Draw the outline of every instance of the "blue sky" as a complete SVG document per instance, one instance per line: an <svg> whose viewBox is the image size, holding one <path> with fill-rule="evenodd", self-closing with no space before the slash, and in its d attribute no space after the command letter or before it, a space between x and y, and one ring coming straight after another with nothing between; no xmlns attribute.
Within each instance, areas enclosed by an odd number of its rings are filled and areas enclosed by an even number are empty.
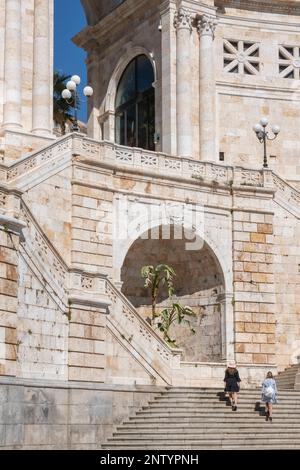
<svg viewBox="0 0 300 470"><path fill-rule="evenodd" d="M72 43L71 38L78 32L83 29L86 24L86 19L81 5L80 0L55 0L54 4L55 10L55 32L54 59L55 69L64 73L72 75L77 74L81 76L82 82L80 86L81 106L79 113L79 117L82 121L86 121L86 107L84 103L84 98L82 92L82 88L86 85L85 52Z"/></svg>

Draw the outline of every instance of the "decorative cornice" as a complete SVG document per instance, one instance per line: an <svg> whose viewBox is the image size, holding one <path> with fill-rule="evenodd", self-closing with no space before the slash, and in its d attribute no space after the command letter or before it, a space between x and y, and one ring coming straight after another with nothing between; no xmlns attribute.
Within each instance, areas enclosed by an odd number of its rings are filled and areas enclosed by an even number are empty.
<svg viewBox="0 0 300 470"><path fill-rule="evenodd" d="M215 30L217 26L218 22L218 20L214 17L203 14L201 17L198 17L197 25L197 29L200 36L208 35L214 37Z"/></svg>
<svg viewBox="0 0 300 470"><path fill-rule="evenodd" d="M22 231L26 226L26 224L21 220L6 215L0 214L0 226L2 226L7 230L10 232L16 233L20 235Z"/></svg>
<svg viewBox="0 0 300 470"><path fill-rule="evenodd" d="M192 19L191 12L185 9L181 8L177 10L174 16L174 26L176 30L181 29L188 29L192 32Z"/></svg>
<svg viewBox="0 0 300 470"><path fill-rule="evenodd" d="M111 305L111 301L106 297L100 297L94 298L90 296L86 295L71 294L68 299L69 305L73 307L74 308L77 306L86 306L98 308L108 307Z"/></svg>

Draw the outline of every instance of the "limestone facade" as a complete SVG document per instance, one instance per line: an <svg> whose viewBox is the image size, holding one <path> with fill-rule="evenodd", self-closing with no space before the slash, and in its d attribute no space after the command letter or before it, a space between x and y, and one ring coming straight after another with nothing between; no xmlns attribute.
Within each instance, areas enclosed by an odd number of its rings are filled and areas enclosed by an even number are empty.
<svg viewBox="0 0 300 470"><path fill-rule="evenodd" d="M89 51L88 70L95 93L89 120L89 137L74 133L53 141L48 135L51 104L47 114L52 79L47 82L46 68L37 67L36 58L51 53L52 47L45 36L42 19L51 14L52 1L30 2L20 22L36 15L36 23L27 23L33 54L26 64L31 85L25 93L15 74L13 82L8 81L12 57L2 65L2 90L12 87L12 100L2 102L2 116L4 160L0 166L1 277L0 282L0 374L21 382L40 379L64 383L93 382L107 386L222 386L224 368L228 360L236 359L245 386L259 385L267 370L277 371L297 362L300 351L300 320L299 311L300 257L299 244L300 194L295 185L299 177L297 160L298 76L297 58L288 60L289 53L299 54L300 36L298 29L300 11L296 1L288 12L276 2L263 2L256 8L249 2L178 1L140 0L110 3L109 13L90 1L83 1L90 25L74 39ZM136 55L147 55L154 71L156 131L160 136L154 151L115 144L115 100L118 84L127 65ZM142 265L162 263L173 265L176 270L176 296L181 302L194 308L197 313L194 337L185 330L175 329L179 348L170 348L147 320L150 308L149 296L143 287L140 272ZM264 113L282 126L282 133L273 145L269 169L262 169L261 150L251 127ZM14 14L13 28L26 1L8 0L0 4L7 20ZM16 49L14 57L22 71L23 52ZM12 32L1 16L2 34L9 36ZM178 228L185 229L183 238L173 235ZM158 307L166 306L166 298L162 294ZM27 98L21 105L15 91ZM40 147L28 154L28 144ZM219 162L219 152L225 152L225 161Z"/></svg>
<svg viewBox="0 0 300 470"><path fill-rule="evenodd" d="M89 125L91 138L114 141L114 102L117 82L129 62L136 54L146 54L153 63L156 74L155 86L156 100L156 132L161 135L156 149L174 155L188 156L196 160L219 161L220 152L224 153L225 163L250 167L260 166L262 161L262 150L251 127L263 116L268 116L272 124L277 123L282 127L282 135L269 146L270 167L295 184L299 179L298 149L299 105L299 2L277 1L248 2L222 1L169 1L155 0L151 2L127 0L101 19L97 24L92 24L75 37L76 44L86 49L89 55L88 68L90 78L96 90ZM82 1L89 15L92 2Z"/></svg>
<svg viewBox="0 0 300 470"><path fill-rule="evenodd" d="M0 153L1 161L9 162L35 149L48 144L53 139L52 132L53 58L53 0L0 0L0 36L1 40L0 53L0 142L1 146Z"/></svg>

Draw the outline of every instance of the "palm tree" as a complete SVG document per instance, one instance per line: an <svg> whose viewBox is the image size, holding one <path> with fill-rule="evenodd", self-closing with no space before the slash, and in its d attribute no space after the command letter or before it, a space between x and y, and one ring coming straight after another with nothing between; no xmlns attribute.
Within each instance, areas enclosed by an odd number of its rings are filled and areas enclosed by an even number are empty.
<svg viewBox="0 0 300 470"><path fill-rule="evenodd" d="M195 318L197 315L190 307L181 305L181 304L174 300L174 288L173 279L176 275L175 270L171 267L165 264L160 264L154 267L150 265L144 266L141 271L141 275L145 280L145 287L151 290L152 316L151 324L154 325L156 319L157 323L157 327L163 334L164 339L171 347L177 347L176 340L171 338L169 332L170 329L173 324L186 324L194 335L195 331L190 322L186 317L190 317ZM171 305L160 312L155 311L160 291L160 289L164 286L166 286L168 294L168 299Z"/></svg>
<svg viewBox="0 0 300 470"><path fill-rule="evenodd" d="M152 321L158 316L156 312L156 306L160 288L166 284L168 292L168 297L170 298L174 295L173 277L176 276L175 272L173 268L165 264L160 264L155 267L150 265L142 267L141 274L145 281L145 287L151 289L152 313Z"/></svg>
<svg viewBox="0 0 300 470"><path fill-rule="evenodd" d="M61 131L61 135L65 135L66 129L66 124L68 121L73 122L72 111L74 104L74 100L72 100L68 103L61 95L62 91L66 88L66 83L70 78L70 76L67 76L55 70L53 80L54 80L53 87L53 117L55 124L59 126Z"/></svg>
<svg viewBox="0 0 300 470"><path fill-rule="evenodd" d="M177 302L173 302L171 306L166 308L161 312L159 321L157 326L164 336L165 341L170 345L177 348L176 340L171 338L169 334L169 331L173 323L174 324L183 324L188 326L191 332L191 333L195 334L195 330L192 326L190 320L187 320L186 317L190 317L194 318L198 315L188 306L183 306Z"/></svg>

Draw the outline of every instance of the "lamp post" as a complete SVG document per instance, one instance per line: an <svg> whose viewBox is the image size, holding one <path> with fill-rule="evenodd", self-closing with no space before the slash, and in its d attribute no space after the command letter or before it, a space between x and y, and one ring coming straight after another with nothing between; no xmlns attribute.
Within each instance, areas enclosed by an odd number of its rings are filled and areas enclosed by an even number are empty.
<svg viewBox="0 0 300 470"><path fill-rule="evenodd" d="M78 103L77 86L81 83L81 78L77 75L73 75L70 81L67 82L66 88L62 92L62 98L66 100L68 104L72 104L74 108L74 119L71 130L75 132L79 131L78 120ZM87 85L83 90L84 95L88 98L93 95L93 88Z"/></svg>
<svg viewBox="0 0 300 470"><path fill-rule="evenodd" d="M262 118L258 124L254 125L253 129L260 143L263 143L264 147L264 161L263 166L264 168L268 168L267 152L267 141L270 140L270 141L275 140L280 132L280 128L277 124L272 127L272 131L274 135L273 137L270 137L269 133L266 129L269 123L268 119L265 117L263 118Z"/></svg>

